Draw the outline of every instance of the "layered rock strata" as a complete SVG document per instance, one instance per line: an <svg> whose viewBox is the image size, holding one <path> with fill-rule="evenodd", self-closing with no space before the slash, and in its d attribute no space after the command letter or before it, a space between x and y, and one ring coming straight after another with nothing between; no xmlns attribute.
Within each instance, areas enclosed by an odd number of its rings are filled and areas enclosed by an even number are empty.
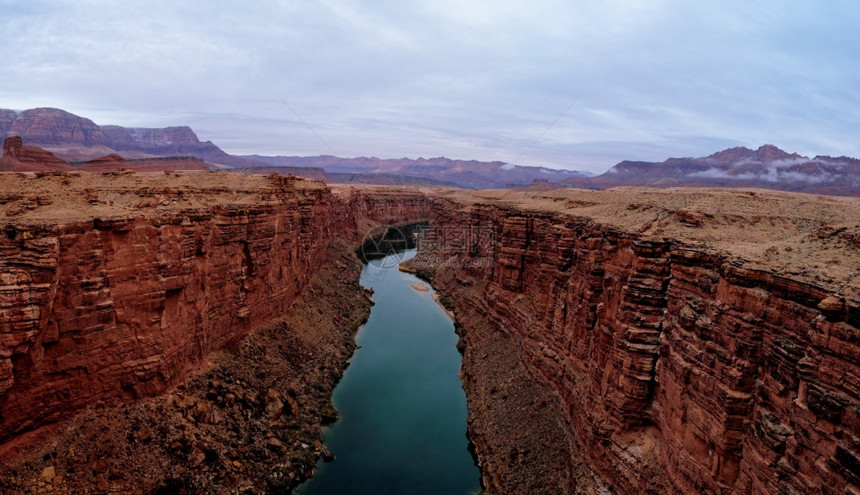
<svg viewBox="0 0 860 495"><path fill-rule="evenodd" d="M50 170L71 170L70 165L50 152L34 146L25 146L21 137L17 136L12 136L4 140L3 145L3 153L0 159L0 171L9 171L26 172Z"/></svg>
<svg viewBox="0 0 860 495"><path fill-rule="evenodd" d="M142 172L188 170L209 170L202 159L186 156L180 156L158 157L128 160L117 154L111 153L89 161L77 162L73 165L61 159L49 151L36 146L24 145L21 136L13 136L5 139L3 145L3 154L0 158L0 172L48 172L57 171L110 172L124 169Z"/></svg>
<svg viewBox="0 0 860 495"><path fill-rule="evenodd" d="M173 389L159 396L108 407L90 407L54 428L48 426L17 438L0 447L0 492L7 494L47 493L75 494L96 493L286 493L310 476L321 453L321 426L337 416L328 399L353 350L355 330L369 314L370 298L358 285L360 267L349 243L331 243L331 260L313 276L283 321L255 330L236 345L209 355L203 367Z"/></svg>
<svg viewBox="0 0 860 495"><path fill-rule="evenodd" d="M475 440L488 493L561 492L556 478L534 486L541 474L517 483L519 458L567 454L567 469L550 471L569 480L564 492L609 490L626 493L850 493L860 490L860 358L858 286L858 202L765 193L688 192L631 194L622 192L596 194L557 192L539 198L509 193L450 194L436 202L430 224L448 227L448 239L432 238L434 249L419 255L414 264L453 304L465 341L464 374L470 401L470 433ZM522 451L499 436L497 425L522 412L530 386L521 386L511 393L512 379L488 391L486 384L498 379L484 364L500 358L492 352L500 339L513 345L535 384L534 416L519 418L510 430L527 444L540 415L542 389L549 388L564 408L562 427L572 445L568 452ZM594 466L603 482L588 476L582 465ZM828 256L795 258L795 251ZM757 217L737 215L744 210L756 210Z"/></svg>
<svg viewBox="0 0 860 495"><path fill-rule="evenodd" d="M175 174L58 174L35 177L16 174L0 174L3 191L20 191L0 201L0 214L15 210L14 222L4 221L0 247L0 440L69 417L70 413L99 402L111 403L159 394L180 382L210 354L236 341L253 330L283 317L310 279L329 259L329 241L339 238L358 243L364 225L393 219L418 220L426 216L426 202L421 194L390 191L370 200L363 199L361 191L344 191L335 197L323 183L290 177L267 177L199 172ZM48 199L26 203L33 206L19 213L16 204L31 197Z"/></svg>
<svg viewBox="0 0 860 495"><path fill-rule="evenodd" d="M151 438L151 459L172 459L155 490L194 486L200 492L253 486L287 490L312 462L299 451L320 449L310 441L327 413L319 398L328 394L345 359L359 303L319 307L319 317L343 313L336 327L309 331L276 325L303 292L305 301L329 301L336 296L310 284L314 274L333 266L350 271L329 247L336 237L355 247L371 225L432 219L415 269L432 280L455 310L464 343L464 381L469 399L470 428L489 493L851 493L858 490L860 273L860 207L856 200L748 191L479 192L338 187L301 179L198 172L160 174L48 172L37 175L0 174L0 278L0 434L7 446L90 405L163 394L144 412L121 409L118 416L77 426L98 446L106 431L131 431L154 412L169 417L159 432L81 456L64 439L27 466L44 477L34 491L96 481L95 491L128 488L121 470L135 469L130 461L112 470L103 460ZM262 376L253 360L297 368L281 377ZM239 344L237 354L217 354L261 327L275 329ZM93 478L56 479L78 472L80 457ZM281 341L294 343L271 353L265 347ZM245 468L242 459L255 459L264 470ZM3 489L23 487L13 475ZM318 311L308 302L303 315Z"/></svg>

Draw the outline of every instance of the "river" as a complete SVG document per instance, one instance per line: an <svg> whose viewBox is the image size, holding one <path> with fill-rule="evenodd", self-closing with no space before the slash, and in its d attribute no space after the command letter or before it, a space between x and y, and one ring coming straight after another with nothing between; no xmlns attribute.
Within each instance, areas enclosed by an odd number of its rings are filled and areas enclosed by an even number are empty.
<svg viewBox="0 0 860 495"><path fill-rule="evenodd" d="M315 476L295 492L300 495L357 495L361 494L466 495L478 493L480 473L469 452L466 434L466 399L458 374L462 359L456 348L457 339L452 320L432 298L433 290L419 291L410 285L423 283L413 275L398 271L395 259L364 266L361 276L361 284L374 290L374 304L368 321L359 330L355 340L359 346L333 394L333 402L341 418L323 431L324 443L337 457L332 463L318 463ZM413 249L392 256L408 259L416 255ZM378 267L391 265L395 268L382 269Z"/></svg>

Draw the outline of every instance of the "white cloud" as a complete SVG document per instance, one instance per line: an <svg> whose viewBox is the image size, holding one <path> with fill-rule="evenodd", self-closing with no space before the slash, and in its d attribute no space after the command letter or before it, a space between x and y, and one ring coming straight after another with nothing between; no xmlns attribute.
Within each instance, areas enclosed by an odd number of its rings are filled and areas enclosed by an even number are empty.
<svg viewBox="0 0 860 495"><path fill-rule="evenodd" d="M582 97L516 164L602 171L620 160L662 160L670 156L705 156L726 146L771 143L802 154L860 155L860 96L856 91L860 78L854 47L860 45L860 6L853 2L795 2L775 8L771 2L738 0L708 4L671 1L662 3L537 0L529 3L506 1L367 2L329 0L244 3L217 1L206 4L160 1L109 2L0 0L0 43L4 48L0 107L23 109L36 106L57 106L100 122L132 126L188 125L233 153L322 154L330 151L278 100L283 97L338 152L347 156L437 156L512 161L577 97Z"/></svg>
<svg viewBox="0 0 860 495"><path fill-rule="evenodd" d="M771 182L802 182L816 184L835 181L839 178L836 174L823 170L818 170L811 172L789 169L792 165L803 163L809 160L798 159L776 161L766 164L762 164L756 169L739 173L736 169L723 170L716 168L712 168L688 174L690 177L716 179L757 180Z"/></svg>

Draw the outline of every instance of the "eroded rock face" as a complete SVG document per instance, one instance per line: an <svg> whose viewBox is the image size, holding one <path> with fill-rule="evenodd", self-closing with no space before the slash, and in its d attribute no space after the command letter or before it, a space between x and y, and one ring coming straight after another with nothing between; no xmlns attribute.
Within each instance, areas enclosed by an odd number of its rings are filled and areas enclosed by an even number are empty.
<svg viewBox="0 0 860 495"><path fill-rule="evenodd" d="M24 111L16 115L14 120L10 123L8 132L23 137L29 142L33 142L41 144L57 144L73 142L81 142L88 146L109 144L107 138L101 130L93 121L56 108L37 108Z"/></svg>
<svg viewBox="0 0 860 495"><path fill-rule="evenodd" d="M0 109L0 136L14 135L21 136L25 142L48 148L67 159L74 160L95 158L111 151L142 152L164 156L177 156L196 155L221 164L221 159L230 157L209 141L201 142L188 126L179 126L156 129L144 128L126 128L118 126L99 126L89 119L75 115L57 108L36 108L18 112Z"/></svg>
<svg viewBox="0 0 860 495"><path fill-rule="evenodd" d="M465 378L479 371L484 345L501 335L516 344L528 369L560 398L565 407L567 436L583 451L579 459L575 448L570 465L591 464L608 484L621 493L846 493L860 488L857 468L860 464L860 346L860 307L818 286L738 264L703 247L691 247L678 240L645 238L582 218L484 203L467 205L439 200L433 210L432 224L490 228L495 234L495 244L479 252L461 247L447 254L445 264L422 253L415 264L454 305L465 336ZM493 469L483 471L489 493L510 491L498 465L510 465L510 452L500 451L491 440L489 449L477 443L479 458ZM481 438L491 426L476 425L472 419L473 438ZM474 263L480 257L492 258L492 265ZM573 481L567 491L589 487ZM485 406L470 403L472 412Z"/></svg>
<svg viewBox="0 0 860 495"><path fill-rule="evenodd" d="M464 339L464 376L470 408L469 426L489 493L849 493L858 489L859 372L857 281L837 263L818 266L809 253L828 254L853 249L843 260L856 259L857 227L830 214L824 225L800 211L801 244L785 243L773 233L796 225L787 211L811 207L792 204L778 215L754 216L781 197L752 192L725 193L743 214L707 209L708 196L687 204L693 193L641 191L634 202L612 207L604 198L617 193L547 193L527 199L541 208L524 208L508 192L479 192L468 202L451 193L385 188L328 187L318 182L289 177L188 172L165 174L58 174L2 174L0 209L0 341L0 440L63 419L85 406L158 394L181 381L212 352L279 318L329 256L328 244L335 237L356 245L369 226L378 223L396 224L428 218L442 228L442 252L423 251L414 265L453 304ZM276 422L291 416L294 407L284 395L270 397L266 388L253 406ZM753 245L738 250L759 263L741 263L722 252L734 239L720 235L732 221ZM853 213L855 202L819 199L814 208ZM776 261L795 267L812 264L809 270L775 273ZM225 388L223 404L235 400ZM844 279L842 292L831 288Z"/></svg>
<svg viewBox="0 0 860 495"><path fill-rule="evenodd" d="M58 158L50 152L37 147L23 145L23 139L19 136L13 136L5 139L3 145L3 154L0 160L0 171L30 172L50 170L70 170L71 168L69 164L63 160Z"/></svg>
<svg viewBox="0 0 860 495"><path fill-rule="evenodd" d="M76 142L81 142L89 146L107 144L107 138L93 121L56 108L34 108L20 113L10 125L9 132L22 136L30 142L45 144Z"/></svg>
<svg viewBox="0 0 860 495"><path fill-rule="evenodd" d="M360 190L335 198L323 183L291 177L241 176L198 172L182 184L164 174L136 175L132 173L3 178L10 189L44 188L44 194L63 195L62 205L37 206L4 226L0 238L0 439L68 417L72 412L101 401L108 403L157 394L178 383L212 351L234 342L250 331L282 317L313 274L327 261L329 242L336 238L359 242L361 224L394 219L415 220L427 217L427 203L419 193L391 194L389 199L362 200Z"/></svg>

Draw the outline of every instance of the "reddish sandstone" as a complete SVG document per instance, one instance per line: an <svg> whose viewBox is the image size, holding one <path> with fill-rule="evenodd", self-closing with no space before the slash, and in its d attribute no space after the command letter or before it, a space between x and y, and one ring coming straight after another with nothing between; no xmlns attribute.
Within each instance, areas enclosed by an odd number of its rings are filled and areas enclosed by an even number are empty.
<svg viewBox="0 0 860 495"><path fill-rule="evenodd" d="M68 170L71 168L69 164L47 151L37 147L23 145L22 137L16 136L5 138L3 145L3 154L0 160L0 171L31 172L50 170Z"/></svg>
<svg viewBox="0 0 860 495"><path fill-rule="evenodd" d="M488 493L566 493L611 490L626 493L851 493L858 490L860 384L858 244L860 208L857 200L753 191L620 189L597 193L577 191L484 192L338 187L292 177L268 177L201 172L161 174L52 172L36 175L0 174L0 317L0 437L8 438L60 419L96 401L113 402L160 393L181 381L211 353L281 316L328 258L328 240L339 235L354 243L375 223L400 223L425 217L460 234L478 225L494 235L478 240L454 234L430 266L425 251L414 264L454 308L465 345L463 374L469 400L470 426ZM265 393L267 414L287 414Z"/></svg>
<svg viewBox="0 0 860 495"><path fill-rule="evenodd" d="M584 465L595 467L603 481L623 493L852 493L860 488L860 419L860 371L858 273L860 254L853 243L860 207L858 200L760 192L621 190L596 193L569 191L519 193L503 192L450 193L436 202L431 221L438 225L482 226L495 232L495 243L479 252L457 248L445 254L445 264L423 253L414 264L453 305L465 339L464 373L470 395L470 424L489 493L558 493L539 469L547 470L554 453L532 448L531 456L546 458L530 479L512 484L522 473L516 469L510 448L497 432L500 423L527 440L531 419L510 420L520 409L487 409L500 398L480 385L496 379L484 365L499 338L512 342L535 382L505 393L505 397L528 395L533 390L550 389L565 410L564 430L573 443L567 469L555 469L555 479L570 479L566 492L598 490L591 477L572 474ZM473 268L479 257L492 258L491 269ZM817 235L828 225L828 236Z"/></svg>
<svg viewBox="0 0 860 495"><path fill-rule="evenodd" d="M60 174L31 177L20 174L0 174L0 191L20 191L0 202L0 214L6 215L0 240L0 428L0 439L68 417L69 413L99 401L113 402L158 394L183 380L211 351L223 348L253 330L283 316L313 274L328 260L328 243L336 237L358 243L367 224L395 219L416 220L426 216L426 199L419 194L391 191L367 200L360 191L346 191L334 198L324 183L292 177L196 172L141 174L124 172L104 174Z"/></svg>

